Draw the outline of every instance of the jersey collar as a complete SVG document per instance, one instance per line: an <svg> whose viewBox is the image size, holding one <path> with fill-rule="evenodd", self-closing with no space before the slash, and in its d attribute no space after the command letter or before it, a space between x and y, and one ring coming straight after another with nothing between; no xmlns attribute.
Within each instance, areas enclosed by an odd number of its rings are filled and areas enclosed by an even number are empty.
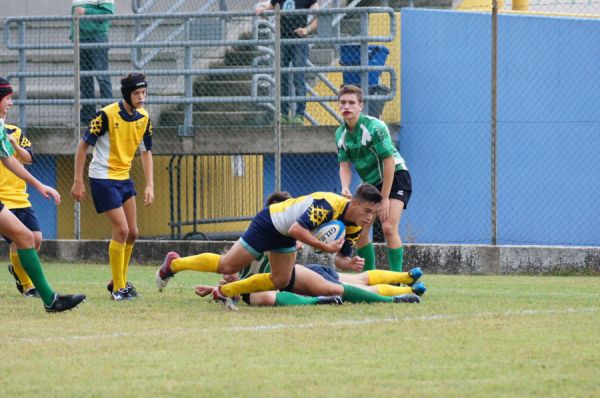
<svg viewBox="0 0 600 398"><path fill-rule="evenodd" d="M118 102L119 103L119 107L120 109L119 113L123 120L130 122L132 122L143 118L144 116L139 112L135 108L133 111L133 115L130 115L125 108L123 103L123 99Z"/></svg>

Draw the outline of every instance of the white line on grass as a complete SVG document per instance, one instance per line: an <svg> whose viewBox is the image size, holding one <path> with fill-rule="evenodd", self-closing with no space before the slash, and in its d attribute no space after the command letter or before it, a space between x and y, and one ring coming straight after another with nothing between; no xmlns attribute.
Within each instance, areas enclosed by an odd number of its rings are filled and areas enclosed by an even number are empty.
<svg viewBox="0 0 600 398"><path fill-rule="evenodd" d="M190 328L184 329L180 328L144 331L107 333L87 335L36 337L23 337L2 339L7 343L39 343L55 341L66 341L89 340L129 337L156 336L205 332L250 331L263 331L291 329L308 329L315 328L352 326L411 321L427 321L452 320L470 318L504 317L517 316L530 316L554 314L575 314L597 312L600 308L596 307L588 307L584 308L568 308L556 310L536 310L530 309L501 312L479 312L463 314L436 314L416 316L391 317L348 320L324 323L284 324L202 328Z"/></svg>

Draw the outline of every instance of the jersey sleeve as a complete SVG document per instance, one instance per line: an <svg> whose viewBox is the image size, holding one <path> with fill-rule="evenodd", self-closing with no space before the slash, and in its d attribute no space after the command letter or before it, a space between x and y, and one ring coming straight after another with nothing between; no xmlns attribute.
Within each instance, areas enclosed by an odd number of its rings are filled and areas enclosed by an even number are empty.
<svg viewBox="0 0 600 398"><path fill-rule="evenodd" d="M90 122L89 126L82 139L84 141L90 145L95 146L98 138L103 135L108 131L108 117L104 111L99 111Z"/></svg>
<svg viewBox="0 0 600 398"><path fill-rule="evenodd" d="M308 230L312 231L318 227L322 224L329 221L333 219L333 208L331 204L325 199L314 199L311 205L307 209L306 211L301 214L297 221L301 226Z"/></svg>
<svg viewBox="0 0 600 398"><path fill-rule="evenodd" d="M4 120L0 118L0 158L6 158L12 156L14 153L14 149L10 143L8 139L4 124Z"/></svg>
<svg viewBox="0 0 600 398"><path fill-rule="evenodd" d="M18 141L19 146L24 149L30 154L32 164L34 161L32 144L31 141L27 138L25 133L22 130Z"/></svg>
<svg viewBox="0 0 600 398"><path fill-rule="evenodd" d="M153 127L151 120L149 120L146 129L145 133L144 133L142 142L140 144L139 149L141 152L146 151L150 151L152 147L152 143Z"/></svg>
<svg viewBox="0 0 600 398"><path fill-rule="evenodd" d="M392 140L387 127L383 121L374 125L372 132L372 144L375 150L380 158L386 158L393 155L395 151L395 146Z"/></svg>

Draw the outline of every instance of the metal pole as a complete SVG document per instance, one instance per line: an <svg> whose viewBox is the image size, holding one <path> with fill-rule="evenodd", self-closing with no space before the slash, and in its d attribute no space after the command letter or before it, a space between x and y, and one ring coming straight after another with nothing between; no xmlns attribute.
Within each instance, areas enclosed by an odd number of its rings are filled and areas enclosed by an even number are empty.
<svg viewBox="0 0 600 398"><path fill-rule="evenodd" d="M491 245L497 245L497 21L498 15L497 0L492 0L492 25L491 60Z"/></svg>
<svg viewBox="0 0 600 398"><path fill-rule="evenodd" d="M26 49L21 47L18 52L19 64L19 72L27 72L27 64ZM23 104L19 104L19 125L25 132L27 127L26 124L26 106ZM26 77L19 77L19 99L27 99L26 90ZM18 27L19 44L21 45L25 44L26 29L24 21L20 21Z"/></svg>
<svg viewBox="0 0 600 398"><path fill-rule="evenodd" d="M275 100L275 149L274 153L275 181L275 191L281 191L281 40L280 36L281 28L281 19L280 7L277 3L274 8L275 12L274 57L274 68L275 90L274 96Z"/></svg>
<svg viewBox="0 0 600 398"><path fill-rule="evenodd" d="M185 105L184 116L184 124L180 136L193 136L193 104L190 103ZM193 97L193 77L187 73L184 78L184 86L185 98L189 98ZM192 48L187 45L184 48L184 66L187 71L193 68L193 59ZM190 25L191 21L186 21L186 38L190 40Z"/></svg>
<svg viewBox="0 0 600 398"><path fill-rule="evenodd" d="M73 27L74 25L73 34L74 68L74 107L73 112L75 121L74 138L75 148L76 148L80 138L80 134L81 124L79 110L80 112L80 52L79 48L80 40L80 32L79 28L80 24L80 20L79 16L76 12L73 16ZM80 203L74 200L74 231L75 239L77 240L81 239L80 212ZM75 164L76 151L75 149L74 164Z"/></svg>

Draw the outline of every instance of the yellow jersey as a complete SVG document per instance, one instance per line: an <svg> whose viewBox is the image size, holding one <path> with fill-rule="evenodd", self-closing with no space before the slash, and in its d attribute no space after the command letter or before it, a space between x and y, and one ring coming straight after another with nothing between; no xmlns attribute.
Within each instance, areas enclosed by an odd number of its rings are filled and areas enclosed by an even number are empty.
<svg viewBox="0 0 600 398"><path fill-rule="evenodd" d="M101 109L91 121L88 129L82 139L94 148L92 160L89 167L89 178L123 180L128 179L132 161L138 148L142 151L150 151L152 146L152 125L148 113L143 109L135 109L132 116L124 108L122 101L118 101Z"/></svg>
<svg viewBox="0 0 600 398"><path fill-rule="evenodd" d="M29 195L26 189L26 182L18 177L9 170L0 162L0 201L9 209L18 209L31 207L31 203L28 199ZM14 137L19 146L31 153L32 149L31 143L19 127L5 123L5 130L6 134ZM19 160L17 152L14 155Z"/></svg>

